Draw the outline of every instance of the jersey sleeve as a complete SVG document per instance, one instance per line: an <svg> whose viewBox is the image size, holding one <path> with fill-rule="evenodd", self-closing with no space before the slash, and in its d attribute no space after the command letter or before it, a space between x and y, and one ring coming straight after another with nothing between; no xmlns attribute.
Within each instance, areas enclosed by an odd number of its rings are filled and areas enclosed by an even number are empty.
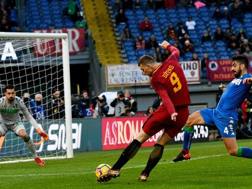
<svg viewBox="0 0 252 189"><path fill-rule="evenodd" d="M168 45L167 48L167 50L171 53L169 57L167 58L170 59L171 61L171 59L175 60L179 60L180 53L179 49L174 46L170 45Z"/></svg>
<svg viewBox="0 0 252 189"><path fill-rule="evenodd" d="M161 86L161 84L157 86L156 91L158 95L159 95L162 100L163 103L167 110L170 115L176 112L175 109L174 105L169 96L166 89L165 88Z"/></svg>
<svg viewBox="0 0 252 189"><path fill-rule="evenodd" d="M30 122L35 129L39 128L39 127L36 121L28 110L28 109L22 100L20 99L19 101L20 109L23 113L25 118Z"/></svg>

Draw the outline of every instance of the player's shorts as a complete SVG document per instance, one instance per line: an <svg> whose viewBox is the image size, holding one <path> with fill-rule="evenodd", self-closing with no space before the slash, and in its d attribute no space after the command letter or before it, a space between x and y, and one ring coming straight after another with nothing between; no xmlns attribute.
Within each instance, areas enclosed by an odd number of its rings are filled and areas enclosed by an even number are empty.
<svg viewBox="0 0 252 189"><path fill-rule="evenodd" d="M157 110L148 117L143 126L143 131L147 134L151 136L152 136L157 133L161 130L164 129L164 132L168 134L171 138L175 137L181 130L182 128L185 124L189 115L189 113L188 106L178 107L176 107L176 111L178 114L176 121L172 121L171 119L171 115L167 112L167 110L164 105L161 105Z"/></svg>
<svg viewBox="0 0 252 189"><path fill-rule="evenodd" d="M232 138L236 137L236 131L238 123L238 120L235 120L231 115L230 117L221 115L219 112L214 109L207 108L205 109L200 110L200 113L204 120L206 125L216 125L216 126L220 132L221 136L224 138Z"/></svg>
<svg viewBox="0 0 252 189"><path fill-rule="evenodd" d="M7 125L3 123L0 124L0 136L5 136L5 134L6 134L8 130L12 130L14 133L18 135L18 134L21 129L25 129L24 125L20 122L17 122L19 123Z"/></svg>

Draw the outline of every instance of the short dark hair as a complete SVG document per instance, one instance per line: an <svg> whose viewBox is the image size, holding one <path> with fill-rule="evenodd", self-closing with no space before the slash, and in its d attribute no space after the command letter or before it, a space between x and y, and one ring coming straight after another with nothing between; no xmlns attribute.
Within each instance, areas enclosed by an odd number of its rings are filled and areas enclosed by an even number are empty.
<svg viewBox="0 0 252 189"><path fill-rule="evenodd" d="M140 57L138 61L138 66L140 66L142 64L150 64L155 63L155 61L154 57L148 55L144 55Z"/></svg>
<svg viewBox="0 0 252 189"><path fill-rule="evenodd" d="M13 85L6 85L4 89L4 93L5 92L9 89L15 89Z"/></svg>
<svg viewBox="0 0 252 189"><path fill-rule="evenodd" d="M88 92L85 88L83 91L82 89L82 94L86 92L87 94Z"/></svg>
<svg viewBox="0 0 252 189"><path fill-rule="evenodd" d="M237 55L238 56L234 56L232 59L232 61L236 61L240 63L240 64L244 64L247 69L249 65L249 61L247 57L243 55Z"/></svg>

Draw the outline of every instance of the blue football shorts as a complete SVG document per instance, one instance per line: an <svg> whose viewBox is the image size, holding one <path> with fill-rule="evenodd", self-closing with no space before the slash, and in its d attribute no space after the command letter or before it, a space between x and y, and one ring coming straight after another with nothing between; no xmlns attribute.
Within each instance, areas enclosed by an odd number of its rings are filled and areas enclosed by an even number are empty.
<svg viewBox="0 0 252 189"><path fill-rule="evenodd" d="M218 129L219 130L222 137L225 138L232 138L236 137L236 131L238 123L238 120L235 120L231 115L230 117L222 115L217 111L214 109L207 108L205 109L200 110L200 113L204 120L206 125L215 125Z"/></svg>

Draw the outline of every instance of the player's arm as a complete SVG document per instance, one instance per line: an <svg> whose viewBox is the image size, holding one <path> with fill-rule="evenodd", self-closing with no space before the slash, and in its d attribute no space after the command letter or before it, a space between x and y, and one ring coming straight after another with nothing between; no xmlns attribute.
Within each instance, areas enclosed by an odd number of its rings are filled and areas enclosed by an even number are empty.
<svg viewBox="0 0 252 189"><path fill-rule="evenodd" d="M156 91L162 100L162 102L166 108L168 112L171 116L171 118L173 121L177 121L176 120L177 115L178 115L176 111L173 103L167 93L167 90L163 87L160 85L159 85L157 90L156 88Z"/></svg>
<svg viewBox="0 0 252 189"><path fill-rule="evenodd" d="M252 77L248 78L245 78L243 81L244 84L252 84Z"/></svg>
<svg viewBox="0 0 252 189"><path fill-rule="evenodd" d="M179 59L180 52L179 49L174 46L173 46L168 42L165 40L163 42L159 44L160 47L167 50L171 53L169 57L172 57L177 60Z"/></svg>
<svg viewBox="0 0 252 189"><path fill-rule="evenodd" d="M37 122L33 117L28 110L26 106L23 102L24 101L20 100L20 108L23 113L23 114L27 121L28 120L30 122L35 129L38 134L42 137L45 139L43 140L48 140L49 137L48 137L47 133L40 128Z"/></svg>

